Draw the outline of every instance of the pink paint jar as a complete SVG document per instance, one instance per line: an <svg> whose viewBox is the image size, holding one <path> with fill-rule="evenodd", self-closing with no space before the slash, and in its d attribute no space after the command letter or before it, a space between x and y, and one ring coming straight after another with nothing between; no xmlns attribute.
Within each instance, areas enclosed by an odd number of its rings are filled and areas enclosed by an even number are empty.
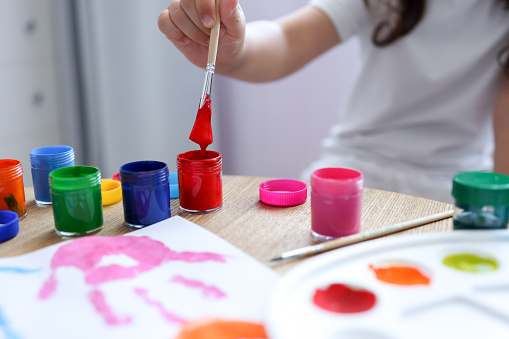
<svg viewBox="0 0 509 339"><path fill-rule="evenodd" d="M314 171L311 177L311 216L312 220L311 225L312 233L315 238L322 240L328 240L357 233L360 231L361 221L361 213L363 182L363 177L362 173L356 170L344 168L324 168Z"/></svg>

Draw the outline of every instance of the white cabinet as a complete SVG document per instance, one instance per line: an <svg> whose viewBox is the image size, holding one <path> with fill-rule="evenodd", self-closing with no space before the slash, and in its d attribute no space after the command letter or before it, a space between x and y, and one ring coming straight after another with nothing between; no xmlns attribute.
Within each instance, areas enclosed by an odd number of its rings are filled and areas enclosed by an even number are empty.
<svg viewBox="0 0 509 339"><path fill-rule="evenodd" d="M61 113L58 106L57 73L55 62L55 46L53 38L52 13L52 0L0 0L0 158L10 158L19 160L23 163L25 185L32 186L31 180L29 154L34 148L62 143Z"/></svg>
<svg viewBox="0 0 509 339"><path fill-rule="evenodd" d="M0 63L3 67L8 66L5 62L17 62L30 60L43 57L52 57L52 42L51 0L0 0Z"/></svg>

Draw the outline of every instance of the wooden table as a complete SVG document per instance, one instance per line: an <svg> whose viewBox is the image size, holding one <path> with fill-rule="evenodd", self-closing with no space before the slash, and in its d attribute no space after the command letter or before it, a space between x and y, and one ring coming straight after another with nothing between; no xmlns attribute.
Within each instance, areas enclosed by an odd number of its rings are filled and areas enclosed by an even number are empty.
<svg viewBox="0 0 509 339"><path fill-rule="evenodd" d="M286 251L316 243L310 233L310 190L308 184L308 199L304 204L293 207L272 207L259 202L258 184L270 178L234 176L223 176L223 206L220 211L209 214L193 215L181 212L178 206L178 199L172 200L171 207L172 216L179 215L213 232L281 274L304 259L275 262L269 262L270 259ZM422 198L374 189L365 188L363 197L362 218L362 231L368 231L409 220L434 214L452 209L452 205ZM51 206L43 207L36 205L32 188L26 188L25 194L28 212L27 217L21 221L19 234L13 239L0 244L0 257L14 256L30 252L68 239L62 238L55 233L53 216ZM124 224L123 207L121 202L114 205L104 207L104 229L94 235L114 236L132 232ZM392 235L396 236L401 234L452 230L452 219L446 219Z"/></svg>

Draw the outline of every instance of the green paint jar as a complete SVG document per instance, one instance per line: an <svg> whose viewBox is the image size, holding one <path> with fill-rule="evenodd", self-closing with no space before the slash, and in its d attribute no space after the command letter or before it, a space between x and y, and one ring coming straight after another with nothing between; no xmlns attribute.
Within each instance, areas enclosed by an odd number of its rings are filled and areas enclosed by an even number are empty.
<svg viewBox="0 0 509 339"><path fill-rule="evenodd" d="M98 231L103 228L103 214L101 192L101 176L98 168L87 166L73 166L57 169L52 171L49 176L51 196L55 224L55 228L57 235L69 237L87 235Z"/></svg>
<svg viewBox="0 0 509 339"><path fill-rule="evenodd" d="M489 172L463 172L458 174L453 178L452 195L455 200L455 210L453 218L454 229L477 229L481 230L494 229L503 229L508 227L509 217L509 176L501 174Z"/></svg>

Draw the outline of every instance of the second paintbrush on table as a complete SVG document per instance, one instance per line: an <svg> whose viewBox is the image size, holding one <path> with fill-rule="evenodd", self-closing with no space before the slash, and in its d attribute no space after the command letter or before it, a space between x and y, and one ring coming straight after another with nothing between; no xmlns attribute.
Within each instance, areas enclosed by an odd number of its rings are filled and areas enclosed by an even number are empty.
<svg viewBox="0 0 509 339"><path fill-rule="evenodd" d="M412 220L405 222L366 232L343 237L328 241L315 245L308 246L282 253L280 256L271 259L271 261L278 261L283 259L304 257L321 253L334 249L353 244L380 237L405 230L422 225L452 217L454 212L453 210L450 210L429 216Z"/></svg>

